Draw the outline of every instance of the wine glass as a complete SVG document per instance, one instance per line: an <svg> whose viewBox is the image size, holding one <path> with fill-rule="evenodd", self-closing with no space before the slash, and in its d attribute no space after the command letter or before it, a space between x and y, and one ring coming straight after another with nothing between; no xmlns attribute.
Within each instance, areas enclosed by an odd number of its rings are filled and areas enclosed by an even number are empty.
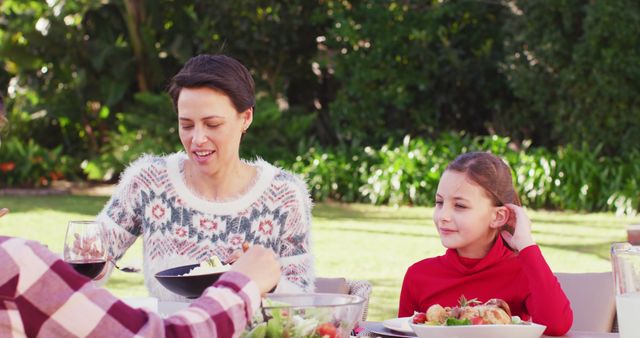
<svg viewBox="0 0 640 338"><path fill-rule="evenodd" d="M101 273L105 266L107 259L105 231L101 223L93 221L69 221L65 238L64 255L64 260L74 268L79 273L93 280Z"/></svg>

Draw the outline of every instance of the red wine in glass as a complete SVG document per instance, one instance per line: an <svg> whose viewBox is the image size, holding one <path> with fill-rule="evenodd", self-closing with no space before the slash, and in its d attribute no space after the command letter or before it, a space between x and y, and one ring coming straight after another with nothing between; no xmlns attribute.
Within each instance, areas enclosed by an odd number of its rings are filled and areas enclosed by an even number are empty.
<svg viewBox="0 0 640 338"><path fill-rule="evenodd" d="M79 273L91 279L98 277L103 270L107 261L106 248L105 231L101 223L90 221L70 221L68 225L67 232L65 237L64 256L64 260L74 268Z"/></svg>
<svg viewBox="0 0 640 338"><path fill-rule="evenodd" d="M81 259L79 260L70 260L66 262L71 265L74 269L74 270L83 275L91 279L93 279L99 275L102 271L107 261L103 259Z"/></svg>

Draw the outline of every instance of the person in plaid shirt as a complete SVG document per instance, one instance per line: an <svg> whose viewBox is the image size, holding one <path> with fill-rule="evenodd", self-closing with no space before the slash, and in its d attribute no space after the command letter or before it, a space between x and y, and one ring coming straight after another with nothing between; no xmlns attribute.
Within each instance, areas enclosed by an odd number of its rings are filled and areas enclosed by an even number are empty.
<svg viewBox="0 0 640 338"><path fill-rule="evenodd" d="M213 286L206 289L202 296L188 307L165 319L155 312L132 308L106 290L96 286L87 278L75 272L72 267L39 243L19 238L0 236L0 265L2 269L0 276L0 337L238 337L260 304L260 295L273 288L280 277L280 268L272 251L260 246L254 246L234 264L232 270L224 274Z"/></svg>

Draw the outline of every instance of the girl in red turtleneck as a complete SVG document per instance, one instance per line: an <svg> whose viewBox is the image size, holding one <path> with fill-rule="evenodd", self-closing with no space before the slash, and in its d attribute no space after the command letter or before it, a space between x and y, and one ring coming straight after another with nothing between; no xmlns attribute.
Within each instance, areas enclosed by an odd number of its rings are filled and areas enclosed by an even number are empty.
<svg viewBox="0 0 640 338"><path fill-rule="evenodd" d="M416 311L425 312L432 305L455 306L461 294L468 299L476 298L483 302L493 298L503 299L509 304L512 314L545 326L545 335L564 335L573 323L573 315L569 302L531 235L531 222L522 207L512 182L511 169L497 156L482 152L461 154L447 167L440 180L436 195L436 205L433 218L443 245L447 250L444 255L425 259L412 265L406 272L400 296L399 317L411 316Z"/></svg>

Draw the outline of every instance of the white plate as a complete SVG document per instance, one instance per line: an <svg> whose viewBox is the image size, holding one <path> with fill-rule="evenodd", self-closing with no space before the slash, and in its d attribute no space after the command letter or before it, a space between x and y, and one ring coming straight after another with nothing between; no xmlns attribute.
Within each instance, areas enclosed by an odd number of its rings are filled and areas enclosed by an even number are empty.
<svg viewBox="0 0 640 338"><path fill-rule="evenodd" d="M404 333L408 333L413 334L413 330L410 325L410 321L412 317L399 317L401 318L396 318L384 320L382 323L385 328L395 331Z"/></svg>
<svg viewBox="0 0 640 338"><path fill-rule="evenodd" d="M547 326L533 324L490 325L447 326L433 326L418 324L410 324L410 325L419 338L509 338L540 338Z"/></svg>

